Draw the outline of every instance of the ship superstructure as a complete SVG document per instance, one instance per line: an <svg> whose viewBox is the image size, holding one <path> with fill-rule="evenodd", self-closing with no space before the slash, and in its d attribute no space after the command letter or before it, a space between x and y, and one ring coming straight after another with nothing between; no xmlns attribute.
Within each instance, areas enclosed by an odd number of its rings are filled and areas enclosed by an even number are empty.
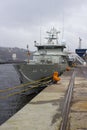
<svg viewBox="0 0 87 130"><path fill-rule="evenodd" d="M20 79L22 82L26 82L34 80L36 80L40 79L44 77L50 76L56 71L60 74L64 72L64 69L65 71L68 64L67 61L67 57L68 57L67 53L64 52L64 48L66 48L64 44L60 45L58 41L58 36L59 32L54 28L52 28L48 33L47 31L48 37L46 37L47 41L47 43L45 44L38 44L35 40L35 47L37 47L37 51L33 54L33 60L31 61L28 60L28 62L24 64L15 64L15 67L19 75Z"/></svg>

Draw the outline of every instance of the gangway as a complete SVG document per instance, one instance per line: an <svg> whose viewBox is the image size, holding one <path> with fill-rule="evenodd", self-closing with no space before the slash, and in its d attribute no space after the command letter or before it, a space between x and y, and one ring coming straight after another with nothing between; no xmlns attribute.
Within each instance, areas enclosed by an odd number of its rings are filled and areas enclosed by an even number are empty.
<svg viewBox="0 0 87 130"><path fill-rule="evenodd" d="M82 65L86 65L86 61L77 54L75 53L70 53L69 56L72 60L73 59L74 62L77 62L81 64Z"/></svg>

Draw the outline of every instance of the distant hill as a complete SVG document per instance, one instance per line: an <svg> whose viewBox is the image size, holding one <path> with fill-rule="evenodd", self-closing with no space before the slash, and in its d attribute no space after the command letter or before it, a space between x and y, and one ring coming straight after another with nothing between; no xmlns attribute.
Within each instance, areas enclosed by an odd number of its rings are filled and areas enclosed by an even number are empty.
<svg viewBox="0 0 87 130"><path fill-rule="evenodd" d="M13 48L5 47L0 47L0 61L12 61L14 56L17 56L15 57L17 61L22 61L26 60L28 56L27 55L27 50L26 49L16 48L18 47ZM32 52L30 52L30 59L34 58L33 57L32 54L34 53Z"/></svg>

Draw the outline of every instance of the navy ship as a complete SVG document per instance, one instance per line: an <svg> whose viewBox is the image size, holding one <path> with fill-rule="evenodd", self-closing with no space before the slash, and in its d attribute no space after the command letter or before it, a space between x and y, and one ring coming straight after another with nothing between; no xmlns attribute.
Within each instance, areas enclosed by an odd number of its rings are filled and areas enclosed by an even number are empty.
<svg viewBox="0 0 87 130"><path fill-rule="evenodd" d="M55 71L58 72L59 75L63 73L66 69L66 68L68 65L67 59L68 55L67 54L63 49L67 47L63 44L59 44L58 39L58 37L59 31L58 31L54 28L51 29L51 30L47 32L48 36L46 39L47 39L47 43L43 44L38 44L35 40L35 46L37 49L37 50L33 55L33 60L29 61L28 59L27 63L15 64L14 66L16 70L18 73L20 80L21 83L29 82L34 81L47 77L52 76Z"/></svg>

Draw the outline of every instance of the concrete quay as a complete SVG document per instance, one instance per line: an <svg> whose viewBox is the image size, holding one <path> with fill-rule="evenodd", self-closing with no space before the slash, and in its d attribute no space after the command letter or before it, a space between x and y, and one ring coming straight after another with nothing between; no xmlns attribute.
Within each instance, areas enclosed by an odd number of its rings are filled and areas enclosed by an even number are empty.
<svg viewBox="0 0 87 130"><path fill-rule="evenodd" d="M72 69L71 71L64 72L64 73L60 78L62 79L56 84L54 84L50 85L41 92L34 98L25 106L12 117L3 124L0 126L0 130L59 130L62 119L62 113L65 96L67 92L68 87L71 77L72 73ZM80 68L76 68L77 74L75 79L75 83L72 100L70 108L69 121L69 125L68 130L80 130L87 129L87 102L86 104L87 98L87 78L86 76L87 72L87 68L82 68L78 67Z"/></svg>
<svg viewBox="0 0 87 130"><path fill-rule="evenodd" d="M69 130L87 130L87 67L79 67L81 68L76 68L78 69L77 71L77 75L75 79L75 82L73 95L71 103L71 106L69 116Z"/></svg>
<svg viewBox="0 0 87 130"><path fill-rule="evenodd" d="M33 99L24 107L12 117L8 120L2 125L0 126L0 130L57 130L60 124L61 120L61 109L63 102L64 96L65 98L65 93L67 89L69 82L70 78L71 77L67 74L71 72L65 72L61 77L61 81L60 81L56 84L51 85L46 88Z"/></svg>

